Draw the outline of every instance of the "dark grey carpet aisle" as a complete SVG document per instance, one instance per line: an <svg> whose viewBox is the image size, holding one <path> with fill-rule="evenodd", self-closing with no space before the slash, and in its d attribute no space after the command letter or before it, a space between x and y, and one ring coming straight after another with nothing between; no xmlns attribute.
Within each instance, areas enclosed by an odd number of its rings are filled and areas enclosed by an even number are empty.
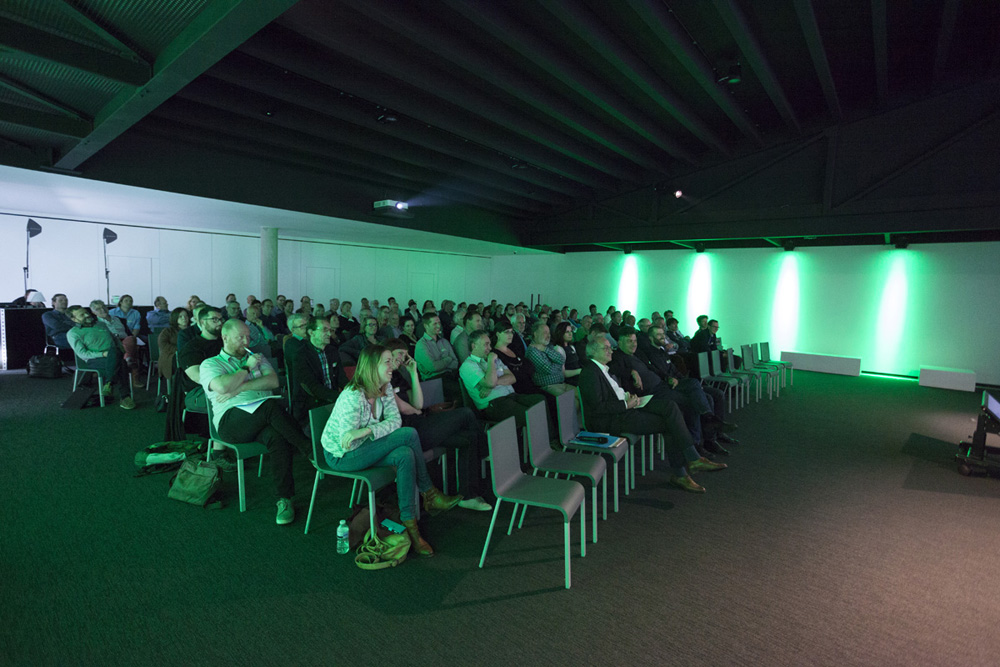
<svg viewBox="0 0 1000 667"><path fill-rule="evenodd" d="M1000 479L960 477L951 460L955 442L971 432L979 395L920 388L915 382L796 373L795 386L735 414L745 444L735 449L727 471L699 476L709 492L701 497L666 488L662 463L623 503L621 513L600 524L600 541L578 558L578 523L574 523L573 589L562 590L561 527L556 517L535 510L520 533L496 536L484 571L476 567L490 515L458 510L429 520L426 534L440 555L383 572L363 572L334 550L336 522L346 515L347 484L326 479L310 536L301 534L313 476L307 461L297 467L299 517L291 527L276 527L269 482L250 476L247 513L234 506L208 512L166 499L166 476L132 479L134 452L162 435L161 418L144 398L133 413L115 407L69 411L58 408L71 382L34 380L19 374L0 375L0 569L0 665L296 665L300 664L521 665L995 665L1000 657L998 562L1000 558Z"/></svg>

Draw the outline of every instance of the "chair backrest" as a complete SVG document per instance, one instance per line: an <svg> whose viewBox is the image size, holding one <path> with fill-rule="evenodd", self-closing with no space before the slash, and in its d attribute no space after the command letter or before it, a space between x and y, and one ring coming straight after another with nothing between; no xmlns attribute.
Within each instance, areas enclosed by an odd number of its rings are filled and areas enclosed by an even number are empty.
<svg viewBox="0 0 1000 667"><path fill-rule="evenodd" d="M556 396L557 418L559 432L558 434L560 442L565 443L575 437L582 429L580 425L581 423L578 412L576 392L565 392Z"/></svg>
<svg viewBox="0 0 1000 667"><path fill-rule="evenodd" d="M743 359L744 368L753 369L756 364L754 363L752 350L749 345L741 345L741 351Z"/></svg>
<svg viewBox="0 0 1000 667"><path fill-rule="evenodd" d="M586 423L585 410L580 389L577 387L574 392L576 398L576 402L579 409L579 422L580 430L587 430Z"/></svg>
<svg viewBox="0 0 1000 667"><path fill-rule="evenodd" d="M344 365L343 368L346 379L349 381L353 379L356 369L356 365Z"/></svg>
<svg viewBox="0 0 1000 667"><path fill-rule="evenodd" d="M699 376L703 378L711 376L711 371L709 365L709 361L708 352L698 352L698 360Z"/></svg>
<svg viewBox="0 0 1000 667"><path fill-rule="evenodd" d="M420 385L424 400L424 406L428 406L443 403L445 399L443 389L443 382L440 377L429 380L421 381Z"/></svg>
<svg viewBox="0 0 1000 667"><path fill-rule="evenodd" d="M536 467L541 464L545 457L547 450L551 451L549 443L549 437L545 401L540 401L526 411L528 459L529 464Z"/></svg>
<svg viewBox="0 0 1000 667"><path fill-rule="evenodd" d="M491 458L491 472L494 490L498 496L503 495L517 479L522 476L518 451L515 417L509 417L487 431L488 445Z"/></svg>
<svg viewBox="0 0 1000 667"><path fill-rule="evenodd" d="M769 350L769 342L759 342L760 352L760 360L765 362L767 361L771 361L771 358Z"/></svg>
<svg viewBox="0 0 1000 667"><path fill-rule="evenodd" d="M309 411L309 416L310 432L313 454L313 462L321 464L325 461L321 439L322 434L334 408L333 404L328 404L314 408Z"/></svg>
<svg viewBox="0 0 1000 667"><path fill-rule="evenodd" d="M221 440L217 432L214 422L212 401L206 395L206 400L210 438L214 440Z"/></svg>
<svg viewBox="0 0 1000 667"><path fill-rule="evenodd" d="M753 365L757 365L760 361L759 356L757 350L757 344L750 344L749 346L751 354L751 358Z"/></svg>
<svg viewBox="0 0 1000 667"><path fill-rule="evenodd" d="M159 352L158 331L156 335L151 334L149 337L149 347L150 363L158 362Z"/></svg>
<svg viewBox="0 0 1000 667"><path fill-rule="evenodd" d="M709 354L710 367L711 375L720 376L724 374L721 362L721 355L719 350L712 350Z"/></svg>

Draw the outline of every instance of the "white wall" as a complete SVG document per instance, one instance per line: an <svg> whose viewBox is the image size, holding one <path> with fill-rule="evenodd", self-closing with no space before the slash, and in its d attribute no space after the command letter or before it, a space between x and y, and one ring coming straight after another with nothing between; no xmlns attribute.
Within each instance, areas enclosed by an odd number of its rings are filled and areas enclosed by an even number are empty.
<svg viewBox="0 0 1000 667"><path fill-rule="evenodd" d="M693 333L695 316L704 312L721 321L720 334L728 345L769 340L776 356L782 349L861 357L864 370L916 376L920 364L975 369L980 382L1000 385L1000 357L994 351L1000 326L1000 263L999 243L914 245L904 251L881 247L800 248L789 254L777 248L713 251L700 254L681 251L640 251L627 256L614 252L483 257L343 245L327 242L280 239L278 291L296 299L304 294L325 302L335 296L359 303L361 297L409 299L530 301L532 293L541 293L543 301L557 307L566 304L584 310L593 302L603 311L612 303L643 315L672 308L684 332ZM258 237L106 225L119 236L108 248L112 296L129 291L142 306L161 293L176 307L195 294L210 303L221 304L228 293L261 295ZM105 225L38 218L45 231L32 240L31 285L48 296L64 291L72 304L105 296L102 232ZM0 245L7 259L0 267L0 298L8 300L21 295L26 217L0 216ZM629 285L629 271L638 279Z"/></svg>
<svg viewBox="0 0 1000 667"><path fill-rule="evenodd" d="M526 293L541 291L543 302L582 309L595 302L603 313L611 303L647 316L654 310L673 309L683 332L692 333L696 316L705 313L721 321L720 333L727 345L771 340L773 356L781 349L861 357L863 370L915 376L923 364L976 370L979 383L1000 384L1000 356L995 352L1000 323L1000 243L912 245L906 250L882 247L833 247L796 250L790 254L777 248L710 251L702 254L679 251L636 252L629 256L613 252L539 256L494 256L492 296L505 301L523 300ZM634 262L640 279L631 304L626 284L626 262ZM701 264L701 279L691 286ZM710 283L710 294L697 286Z"/></svg>

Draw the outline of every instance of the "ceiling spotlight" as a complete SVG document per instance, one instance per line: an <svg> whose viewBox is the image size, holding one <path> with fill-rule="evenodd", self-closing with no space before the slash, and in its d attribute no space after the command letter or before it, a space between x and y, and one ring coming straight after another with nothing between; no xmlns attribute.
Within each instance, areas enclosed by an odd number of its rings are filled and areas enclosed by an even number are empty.
<svg viewBox="0 0 1000 667"><path fill-rule="evenodd" d="M694 246L696 253L701 253L705 252L706 248L705 244L703 243L695 243Z"/></svg>
<svg viewBox="0 0 1000 667"><path fill-rule="evenodd" d="M397 122L398 118L395 113L385 108L377 107L375 119L378 123L385 124Z"/></svg>
<svg viewBox="0 0 1000 667"><path fill-rule="evenodd" d="M792 239L787 239L783 242L782 246L785 251L792 251L796 248L795 243Z"/></svg>
<svg viewBox="0 0 1000 667"><path fill-rule="evenodd" d="M899 236L894 239L894 245L896 249L904 249L908 248L909 242L908 237L904 236Z"/></svg>
<svg viewBox="0 0 1000 667"><path fill-rule="evenodd" d="M683 192L679 189L674 192L675 199L676 198L680 199L683 195Z"/></svg>
<svg viewBox="0 0 1000 667"><path fill-rule="evenodd" d="M742 82L742 71L741 64L738 58L727 57L719 60L716 63L715 71L717 75L717 83L721 84L736 85Z"/></svg>

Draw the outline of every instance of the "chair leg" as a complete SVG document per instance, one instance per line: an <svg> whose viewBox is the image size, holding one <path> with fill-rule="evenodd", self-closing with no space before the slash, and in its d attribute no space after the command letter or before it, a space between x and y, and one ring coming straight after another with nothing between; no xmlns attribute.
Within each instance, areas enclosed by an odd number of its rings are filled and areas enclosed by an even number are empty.
<svg viewBox="0 0 1000 667"><path fill-rule="evenodd" d="M607 521L608 500L608 496L607 487L608 477L606 470L602 480L603 506L603 520Z"/></svg>
<svg viewBox="0 0 1000 667"><path fill-rule="evenodd" d="M586 501L585 499L581 501L580 508L580 513L581 523L580 527L581 533L581 557L586 557L586 532L587 534L586 525Z"/></svg>
<svg viewBox="0 0 1000 667"><path fill-rule="evenodd" d="M376 509L374 489L371 484L368 484L368 500L369 506L370 526L371 536L377 536L375 520L376 520Z"/></svg>
<svg viewBox="0 0 1000 667"><path fill-rule="evenodd" d="M613 475L614 477L614 497L613 501L614 503L613 508L615 513L619 513L619 493L620 485L619 476L620 462L615 462Z"/></svg>
<svg viewBox="0 0 1000 667"><path fill-rule="evenodd" d="M628 495L630 489L635 489L636 473L635 449L630 443L630 449L632 460L631 459L630 481L626 485L626 495ZM642 447L641 439L640 441L639 446Z"/></svg>
<svg viewBox="0 0 1000 667"><path fill-rule="evenodd" d="M103 391L103 379L99 373L96 374L98 387L99 403L101 408L105 408L105 399Z"/></svg>
<svg viewBox="0 0 1000 667"><path fill-rule="evenodd" d="M518 503L515 503L508 530L508 536L512 534L513 527L518 513Z"/></svg>
<svg viewBox="0 0 1000 667"><path fill-rule="evenodd" d="M263 464L265 456L265 455L261 454L259 458L258 473L258 477L259 479L262 475Z"/></svg>
<svg viewBox="0 0 1000 667"><path fill-rule="evenodd" d="M448 474L448 469L447 462L448 454L446 449L445 454L441 457L442 479L442 490L445 495L449 495ZM457 451L456 454L457 457Z"/></svg>
<svg viewBox="0 0 1000 667"><path fill-rule="evenodd" d="M322 477L322 473L317 470L313 488L305 525L304 534L308 534L308 532L314 507L319 482Z"/></svg>
<svg viewBox="0 0 1000 667"><path fill-rule="evenodd" d="M353 507L355 503L355 495L357 491L358 481L359 480L355 479L352 486L351 495L349 501L349 508Z"/></svg>
<svg viewBox="0 0 1000 667"><path fill-rule="evenodd" d="M571 587L571 571L570 548L570 523L568 517L564 522L564 558L565 580L565 588L568 589Z"/></svg>
<svg viewBox="0 0 1000 667"><path fill-rule="evenodd" d="M483 568L491 538L502 501L498 498L496 503L486 539L479 564L479 568ZM568 548L568 539L567 541L567 550ZM567 562L567 569L568 567L568 560Z"/></svg>
<svg viewBox="0 0 1000 667"><path fill-rule="evenodd" d="M243 459L239 459L237 462L238 486L239 499L240 513L245 512L246 508L245 493L245 480Z"/></svg>
<svg viewBox="0 0 1000 667"><path fill-rule="evenodd" d="M592 525L593 533L592 540L594 544L598 541L598 534L597 487L596 480L592 480L591 489L592 519Z"/></svg>
<svg viewBox="0 0 1000 667"><path fill-rule="evenodd" d="M641 436L639 441L639 445L641 452L641 475L646 477L646 436Z"/></svg>

